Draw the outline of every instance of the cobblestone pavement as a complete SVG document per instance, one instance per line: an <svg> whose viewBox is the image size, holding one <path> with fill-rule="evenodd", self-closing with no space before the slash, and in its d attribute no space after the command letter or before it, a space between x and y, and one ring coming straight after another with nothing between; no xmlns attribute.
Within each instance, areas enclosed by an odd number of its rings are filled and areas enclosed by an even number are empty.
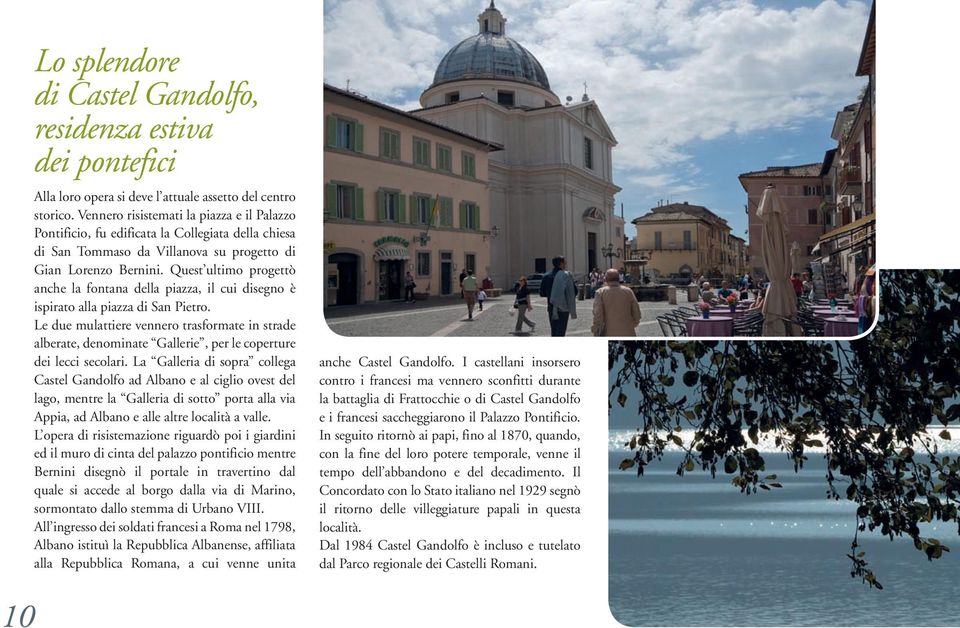
<svg viewBox="0 0 960 628"><path fill-rule="evenodd" d="M473 320L468 320L466 305L458 296L436 297L410 304L399 302L327 308L324 312L327 324L334 333L344 336L407 336L416 337L439 336L512 336L516 321L512 294L505 294L500 297L488 299L482 312L475 308ZM664 302L641 302L642 321L637 330L638 337L663 338L655 316L678 307ZM577 302L578 318L569 320L567 336L590 336L593 300L586 299ZM551 336L545 298L533 297L533 312L528 313L528 318L536 324L534 332L526 333L526 325L524 336ZM678 291L678 306L687 304L685 291Z"/></svg>

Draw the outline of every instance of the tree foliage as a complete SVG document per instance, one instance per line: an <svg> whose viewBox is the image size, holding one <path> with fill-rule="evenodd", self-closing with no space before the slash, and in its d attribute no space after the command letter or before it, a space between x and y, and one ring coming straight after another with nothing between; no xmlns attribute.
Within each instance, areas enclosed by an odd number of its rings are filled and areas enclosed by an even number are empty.
<svg viewBox="0 0 960 628"><path fill-rule="evenodd" d="M922 523L936 521L955 524L960 535L960 458L938 451L936 436L950 438L945 427L960 420L957 391L960 386L960 271L900 271L881 273L881 317L877 328L865 339L849 342L796 341L710 342L613 342L609 344L610 400L624 407L629 399L637 399L638 428L628 444L635 454L620 464L621 470L636 468L638 476L672 444L681 448L684 456L676 472L681 475L695 469L732 475L732 483L746 494L779 488L776 476L764 474L765 458L756 446L763 440L788 455L797 470L804 465L811 447L825 450L827 495L856 503L857 526L850 553L851 575L882 589L857 543L859 533L876 530L891 539L906 536L932 561L950 549L939 540L921 535Z"/></svg>

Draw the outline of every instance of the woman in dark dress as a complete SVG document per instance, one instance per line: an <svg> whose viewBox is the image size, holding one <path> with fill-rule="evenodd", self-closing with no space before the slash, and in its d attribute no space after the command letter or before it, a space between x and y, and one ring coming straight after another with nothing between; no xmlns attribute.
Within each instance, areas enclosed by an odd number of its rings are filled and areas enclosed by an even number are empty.
<svg viewBox="0 0 960 628"><path fill-rule="evenodd" d="M517 311L517 320L514 334L520 334L524 321L529 327L532 332L535 327L535 323L526 318L526 313L532 310L532 303L531 305L527 285L527 281L525 276L521 276L518 282L516 292L516 299L514 305Z"/></svg>

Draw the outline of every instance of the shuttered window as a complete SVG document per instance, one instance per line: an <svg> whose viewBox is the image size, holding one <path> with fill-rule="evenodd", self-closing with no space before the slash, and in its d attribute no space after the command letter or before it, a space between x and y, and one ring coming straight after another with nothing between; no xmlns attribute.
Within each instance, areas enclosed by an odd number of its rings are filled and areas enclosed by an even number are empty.
<svg viewBox="0 0 960 628"><path fill-rule="evenodd" d="M380 157L393 160L400 160L400 135L398 131L380 127Z"/></svg>
<svg viewBox="0 0 960 628"><path fill-rule="evenodd" d="M327 146L358 152L363 152L363 125L355 120L344 118L331 114L326 117L326 142Z"/></svg>
<svg viewBox="0 0 960 628"><path fill-rule="evenodd" d="M462 170L461 174L466 177L476 178L475 167L475 157L472 153L464 152L462 154Z"/></svg>
<svg viewBox="0 0 960 628"><path fill-rule="evenodd" d="M477 204L467 201L463 201L460 205L460 228L466 230L480 230L480 218L479 207Z"/></svg>
<svg viewBox="0 0 960 628"><path fill-rule="evenodd" d="M414 164L420 166L427 167L431 167L431 149L429 141L419 138L414 138L413 142L414 150Z"/></svg>
<svg viewBox="0 0 960 628"><path fill-rule="evenodd" d="M448 197L440 197L440 207L439 226L448 227L454 227L453 216L453 199Z"/></svg>
<svg viewBox="0 0 960 628"><path fill-rule="evenodd" d="M431 220L431 212L434 198L424 195L413 195L411 203L411 222L415 224L424 225L430 224Z"/></svg>
<svg viewBox="0 0 960 628"><path fill-rule="evenodd" d="M452 172L452 149L448 146L437 144L437 169L443 171L448 172Z"/></svg>
<svg viewBox="0 0 960 628"><path fill-rule="evenodd" d="M381 189L377 191L378 220L382 222L397 222L401 223L406 222L406 196L396 191Z"/></svg>
<svg viewBox="0 0 960 628"><path fill-rule="evenodd" d="M364 220L364 205L363 190L355 185L331 182L326 185L326 194L324 212L324 217L351 220Z"/></svg>

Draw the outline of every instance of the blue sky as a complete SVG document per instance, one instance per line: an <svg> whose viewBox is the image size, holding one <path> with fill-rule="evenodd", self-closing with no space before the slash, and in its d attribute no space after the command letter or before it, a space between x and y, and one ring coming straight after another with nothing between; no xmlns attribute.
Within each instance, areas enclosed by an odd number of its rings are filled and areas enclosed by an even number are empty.
<svg viewBox="0 0 960 628"><path fill-rule="evenodd" d="M866 0L496 0L507 21L507 34L536 55L544 68L556 95L580 100L587 82L587 94L597 102L620 144L614 150L614 182L623 189L615 201L623 204L627 221L645 213L661 199L705 205L728 220L735 234L746 237L745 195L736 175L777 165L817 163L834 144L829 135L836 111L856 100L866 80L854 76L870 8ZM417 2L381 0L327 0L324 5L324 81L340 87L349 86L369 97L407 110L417 108L419 95L430 83L439 60L456 43L477 32L476 18L490 0L421 0Z"/></svg>

